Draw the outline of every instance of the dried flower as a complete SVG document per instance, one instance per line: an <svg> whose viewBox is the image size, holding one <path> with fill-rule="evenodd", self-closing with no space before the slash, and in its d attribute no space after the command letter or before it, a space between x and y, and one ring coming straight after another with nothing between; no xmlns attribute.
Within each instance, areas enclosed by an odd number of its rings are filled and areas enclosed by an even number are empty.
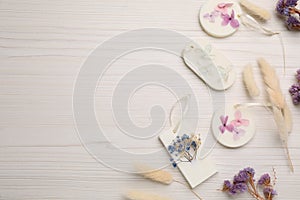
<svg viewBox="0 0 300 200"><path fill-rule="evenodd" d="M219 16L219 12L215 11L210 12L212 13L206 13L203 17L209 21L209 22L214 23L215 22L215 18Z"/></svg>
<svg viewBox="0 0 300 200"><path fill-rule="evenodd" d="M225 192L230 190L232 186L231 182L229 180L225 180L224 182L222 191Z"/></svg>
<svg viewBox="0 0 300 200"><path fill-rule="evenodd" d="M293 16L290 16L288 17L286 22L289 29L292 29L294 27L299 27L300 26L300 22L297 18Z"/></svg>
<svg viewBox="0 0 300 200"><path fill-rule="evenodd" d="M240 26L239 21L235 18L235 14L234 10L232 10L231 15L227 14L221 14L222 20L223 18L222 25L223 26L228 26L226 25L230 24L232 28L238 28Z"/></svg>
<svg viewBox="0 0 300 200"><path fill-rule="evenodd" d="M232 184L229 180L225 180L224 182L222 191L224 192L228 192L228 194L232 195L236 195L234 194L245 192L247 190L247 186L245 182L234 183Z"/></svg>
<svg viewBox="0 0 300 200"><path fill-rule="evenodd" d="M255 170L253 168L247 167L249 168L245 168L244 171L245 171L249 174L247 175L250 175L250 179L252 177L253 178L255 174Z"/></svg>
<svg viewBox="0 0 300 200"><path fill-rule="evenodd" d="M285 4L288 6L296 6L297 5L297 1L299 0L286 0Z"/></svg>
<svg viewBox="0 0 300 200"><path fill-rule="evenodd" d="M192 135L190 136L186 134L185 134L180 137L178 135L168 147L168 150L172 157L170 160L173 166L173 167L177 167L177 163L180 162L190 162L196 158L197 154L197 152L201 144L201 140L199 135Z"/></svg>
<svg viewBox="0 0 300 200"><path fill-rule="evenodd" d="M236 183L238 184L234 184L231 189L230 193L234 194L238 193L242 193L246 191L247 191L247 184L245 183Z"/></svg>
<svg viewBox="0 0 300 200"><path fill-rule="evenodd" d="M268 200L272 200L275 195L277 195L277 192L271 187L266 187L263 189L264 197Z"/></svg>
<svg viewBox="0 0 300 200"><path fill-rule="evenodd" d="M296 7L298 3L298 0L280 0L277 2L276 9L277 13L281 15L285 18L287 27L290 29L293 29L300 30L300 10Z"/></svg>
<svg viewBox="0 0 300 200"><path fill-rule="evenodd" d="M234 176L234 178L232 182L231 183L228 179L224 181L222 191L225 192L230 195L234 195L248 191L251 196L258 200L272 200L275 195L277 195L276 191L273 188L273 187L275 183L274 181L272 186L271 181L271 179L269 175L270 174L264 174L262 175L257 183L260 187L261 191L262 189L263 197L260 193L259 190L256 186L254 178L255 172L256 171L252 168L249 167L242 170L240 170L238 174ZM276 180L275 171L274 173L275 178Z"/></svg>
<svg viewBox="0 0 300 200"><path fill-rule="evenodd" d="M260 178L258 182L259 185L266 185L266 186L270 185L271 181L270 175L268 174L263 174Z"/></svg>
<svg viewBox="0 0 300 200"><path fill-rule="evenodd" d="M294 105L298 105L300 102L300 70L297 70L297 72L295 76L297 80L297 83L292 85L289 90L290 93L292 97L292 102L293 100Z"/></svg>
<svg viewBox="0 0 300 200"><path fill-rule="evenodd" d="M230 132L232 132L234 128L234 127L231 123L227 124L229 116L228 118L227 114L226 116L221 115L223 116L220 116L221 126L219 126L219 130L221 131L222 135L225 131L226 130Z"/></svg>
<svg viewBox="0 0 300 200"><path fill-rule="evenodd" d="M234 184L237 183L246 183L249 179L250 178L248 174L245 170L241 170L238 174L234 176L233 182Z"/></svg>
<svg viewBox="0 0 300 200"><path fill-rule="evenodd" d="M228 8L232 7L233 5L233 3L220 3L215 7L215 11L220 12L220 13L225 15L226 14L228 13Z"/></svg>

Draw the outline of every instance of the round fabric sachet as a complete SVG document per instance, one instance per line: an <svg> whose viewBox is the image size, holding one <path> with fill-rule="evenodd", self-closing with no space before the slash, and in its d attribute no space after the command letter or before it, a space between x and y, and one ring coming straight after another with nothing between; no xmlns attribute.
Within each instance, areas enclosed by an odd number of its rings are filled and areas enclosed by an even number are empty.
<svg viewBox="0 0 300 200"><path fill-rule="evenodd" d="M253 119L252 115L249 110L245 107L240 107L236 108L233 106L225 106L227 107L218 110L214 113L211 124L214 137L216 138L218 142L227 147L235 148L240 147L248 143L252 139L255 134L255 123Z"/></svg>
<svg viewBox="0 0 300 200"><path fill-rule="evenodd" d="M202 6L200 10L199 16L199 20L201 25L205 32L214 37L226 37L231 35L237 31L240 26L240 20L238 16L242 14L242 11L238 3L234 1L214 0L207 0Z"/></svg>

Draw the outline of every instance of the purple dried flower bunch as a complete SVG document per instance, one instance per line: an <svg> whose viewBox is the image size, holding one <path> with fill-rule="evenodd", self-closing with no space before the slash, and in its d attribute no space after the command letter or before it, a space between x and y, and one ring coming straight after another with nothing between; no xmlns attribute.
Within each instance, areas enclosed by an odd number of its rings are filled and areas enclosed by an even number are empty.
<svg viewBox="0 0 300 200"><path fill-rule="evenodd" d="M292 85L289 90L290 93L293 101L294 105L298 105L300 102L300 69L298 70L297 71L297 72L295 76L297 80L297 83Z"/></svg>
<svg viewBox="0 0 300 200"><path fill-rule="evenodd" d="M181 136L176 136L172 143L168 146L168 150L171 155L172 156L170 160L172 163L173 167L177 167L177 164L181 162L191 162L196 158L197 154L197 152L201 144L201 140L199 135L195 135L193 134L190 136L186 134L185 134L180 137Z"/></svg>
<svg viewBox="0 0 300 200"><path fill-rule="evenodd" d="M274 175L274 181L272 181L270 175L268 174L263 174L260 178L256 184L254 177L256 171L252 168L249 167L242 170L240 170L238 174L234 176L234 178L232 182L228 181L230 180L225 180L224 182L222 191L227 193L230 195L235 195L241 193L247 192L253 197L258 200L272 200L277 194L277 193L274 189L275 182L276 178L275 172L273 169Z"/></svg>
<svg viewBox="0 0 300 200"><path fill-rule="evenodd" d="M298 0L279 0L276 7L276 11L285 18L287 26L289 29L293 29L300 30L300 10L296 7L298 3Z"/></svg>

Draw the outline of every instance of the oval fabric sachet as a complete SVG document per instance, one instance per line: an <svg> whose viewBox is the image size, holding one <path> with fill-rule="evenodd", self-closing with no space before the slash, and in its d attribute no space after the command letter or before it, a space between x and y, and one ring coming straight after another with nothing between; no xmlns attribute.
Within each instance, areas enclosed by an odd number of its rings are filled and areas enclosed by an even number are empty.
<svg viewBox="0 0 300 200"><path fill-rule="evenodd" d="M195 42L188 44L182 53L182 56L186 65L190 69L200 78L211 88L215 90L225 90L232 86L236 78L236 74L234 70L231 62L219 51L214 48L208 43L204 41L199 41L199 43L195 43Z"/></svg>

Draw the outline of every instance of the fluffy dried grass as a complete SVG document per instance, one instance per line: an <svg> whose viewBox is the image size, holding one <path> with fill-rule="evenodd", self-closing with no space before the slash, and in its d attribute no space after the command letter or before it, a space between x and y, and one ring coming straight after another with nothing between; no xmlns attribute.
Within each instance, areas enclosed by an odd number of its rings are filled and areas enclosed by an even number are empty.
<svg viewBox="0 0 300 200"><path fill-rule="evenodd" d="M243 72L243 78L244 84L247 90L250 97L256 97L260 95L260 91L255 81L253 73L253 69L251 65L252 64L249 64L245 66Z"/></svg>
<svg viewBox="0 0 300 200"><path fill-rule="evenodd" d="M274 68L270 66L270 64L264 59L259 57L258 62L259 66L263 76L266 87L266 90L269 96L270 101L272 105L272 109L275 121L278 129L279 135L283 145L286 150L290 168L293 173L294 169L293 166L288 147L288 135L290 131L291 133L292 127L292 117L291 112L286 103L285 99L281 90L280 85L279 79L276 73Z"/></svg>
<svg viewBox="0 0 300 200"><path fill-rule="evenodd" d="M265 9L247 0L239 0L240 5L244 8L244 10L252 16L263 21L267 21L267 20L271 19L271 13Z"/></svg>
<svg viewBox="0 0 300 200"><path fill-rule="evenodd" d="M128 194L125 194L125 198L129 200L170 200L172 199L162 196L161 196L157 194L148 193L140 191L133 190L126 193Z"/></svg>

